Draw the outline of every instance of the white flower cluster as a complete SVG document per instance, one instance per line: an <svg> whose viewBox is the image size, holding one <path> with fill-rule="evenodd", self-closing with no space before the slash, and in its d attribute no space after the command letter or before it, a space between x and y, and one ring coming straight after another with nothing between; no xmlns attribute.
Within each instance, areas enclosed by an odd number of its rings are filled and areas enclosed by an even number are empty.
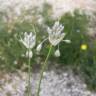
<svg viewBox="0 0 96 96"><path fill-rule="evenodd" d="M37 50L39 53L42 48L43 43L47 40L49 40L50 44L55 47L56 46L58 46L58 48L55 52L54 55L57 57L61 56L60 55L59 44L62 40L63 41L67 43L71 43L71 41L67 39L63 40L63 38L64 38L66 34L63 32L62 31L64 30L64 26L63 25L58 22L60 21L56 21L52 28L48 27L47 30L49 36L45 39L37 46L36 50ZM24 38L21 38L20 40L21 44L22 42L24 46L28 49L26 53L26 56L32 58L33 54L31 50L35 45L36 43L36 34L35 34L31 32L29 33L25 32L24 34Z"/></svg>
<svg viewBox="0 0 96 96"><path fill-rule="evenodd" d="M42 46L43 43L48 39L52 46L57 46L58 44L58 48L55 52L55 56L58 57L60 56L59 45L60 42L63 41L67 43L71 43L71 41L66 39L67 40L63 40L63 38L64 38L66 34L63 32L62 31L64 30L64 26L63 25L58 22L60 21L56 21L52 28L48 27L47 30L49 37L45 39L44 40L44 41L40 43L37 47L37 51L39 52L41 50Z"/></svg>
<svg viewBox="0 0 96 96"><path fill-rule="evenodd" d="M51 28L48 27L47 29L49 36L49 42L54 46L55 46L61 42L61 39L62 41L65 35L65 33L62 33L62 32L64 28L65 27L58 23L60 22L58 21L56 22L55 22L54 26Z"/></svg>
<svg viewBox="0 0 96 96"><path fill-rule="evenodd" d="M21 37L20 42L22 42L27 49L31 49L35 46L36 40L36 35L31 32L28 34L26 31L24 34L24 38L22 38Z"/></svg>
<svg viewBox="0 0 96 96"><path fill-rule="evenodd" d="M26 56L32 58L33 54L31 49L35 46L36 42L36 34L35 34L31 32L29 33L25 32L24 34L24 38L20 38L20 40L19 41L28 49L26 53Z"/></svg>

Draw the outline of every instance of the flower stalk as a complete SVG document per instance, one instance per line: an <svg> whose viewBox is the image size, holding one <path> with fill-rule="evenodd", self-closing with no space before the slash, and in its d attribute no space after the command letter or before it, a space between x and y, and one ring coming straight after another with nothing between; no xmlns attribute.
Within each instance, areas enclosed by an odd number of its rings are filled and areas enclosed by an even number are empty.
<svg viewBox="0 0 96 96"><path fill-rule="evenodd" d="M47 62L50 55L52 49L52 45L50 45L50 48L46 58L44 64L42 65L42 69L41 69L39 82L37 88L37 95L35 96L39 96L40 94L40 88L41 82L43 78L43 74L46 68L48 63Z"/></svg>
<svg viewBox="0 0 96 96"><path fill-rule="evenodd" d="M31 73L31 59L29 55L28 57L28 96L31 96L31 85L30 81ZM30 54L30 48L28 51L28 54Z"/></svg>

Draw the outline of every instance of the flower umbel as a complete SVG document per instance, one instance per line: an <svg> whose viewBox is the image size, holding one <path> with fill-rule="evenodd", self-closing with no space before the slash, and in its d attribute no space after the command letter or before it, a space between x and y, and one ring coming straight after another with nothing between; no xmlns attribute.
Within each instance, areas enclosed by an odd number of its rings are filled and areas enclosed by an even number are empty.
<svg viewBox="0 0 96 96"><path fill-rule="evenodd" d="M63 40L64 37L65 37L66 34L64 32L62 32L64 30L64 26L62 24L59 23L59 21L56 21L52 27L51 29L50 27L47 27L47 31L49 36L44 40L37 46L37 52L38 50L40 51L41 50L41 46L46 40L49 40L49 41L51 43L52 46L57 46L58 45L59 46L59 44L62 41L67 43L71 43L71 41L67 39L66 40ZM57 54L57 52L59 53L59 55L58 56L60 56L60 51L59 51L59 47L58 47L58 49L57 49L58 51L54 53ZM40 50L39 50L40 49ZM56 55L55 56L56 56Z"/></svg>
<svg viewBox="0 0 96 96"><path fill-rule="evenodd" d="M24 34L24 38L22 39L21 37L20 41L27 49L31 49L35 46L36 40L36 35L35 34L31 32L29 33L25 32Z"/></svg>
<svg viewBox="0 0 96 96"><path fill-rule="evenodd" d="M55 23L52 28L49 28L48 26L47 30L49 35L49 42L54 46L55 46L60 43L63 39L65 35L65 33L62 33L62 32L64 28L64 26L63 25L58 22L60 21L55 22Z"/></svg>

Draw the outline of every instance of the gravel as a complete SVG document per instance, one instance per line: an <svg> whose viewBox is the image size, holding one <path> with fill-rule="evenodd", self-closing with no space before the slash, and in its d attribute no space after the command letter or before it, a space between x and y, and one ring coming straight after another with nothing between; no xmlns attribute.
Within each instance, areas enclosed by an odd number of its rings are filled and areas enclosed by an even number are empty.
<svg viewBox="0 0 96 96"><path fill-rule="evenodd" d="M96 96L96 93L94 93L88 90L87 87L87 86L81 79L78 75L74 75L71 70L61 71L61 69L52 69L49 71L44 72L43 78L41 86L41 89L40 96ZM3 78L1 79L0 80L0 96L25 96L24 93L25 89L26 90L27 83L26 79L27 81L27 74L26 72L22 72L20 70L18 74L16 73L5 74ZM38 72L34 72L31 79L31 88L32 96L35 96L37 86L39 77L39 73Z"/></svg>
<svg viewBox="0 0 96 96"><path fill-rule="evenodd" d="M84 0L14 0L16 1L12 0L0 0L0 10L4 10L4 9L8 10L7 7L13 7L17 13L20 13L21 8L23 7L23 9L28 9L29 7L38 6L40 7L45 1L52 5L53 13L53 17L58 17L65 13L66 12L70 12L68 11L72 12L76 9L86 10L88 13L89 15L92 11L96 11L95 8L96 10L96 0L86 0L88 1Z"/></svg>

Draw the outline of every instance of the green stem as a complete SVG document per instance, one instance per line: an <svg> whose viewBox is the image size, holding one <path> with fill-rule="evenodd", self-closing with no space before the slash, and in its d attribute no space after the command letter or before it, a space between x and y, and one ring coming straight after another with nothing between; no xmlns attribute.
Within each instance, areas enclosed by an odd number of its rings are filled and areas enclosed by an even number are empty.
<svg viewBox="0 0 96 96"><path fill-rule="evenodd" d="M31 86L30 82L31 70L31 64L30 66L31 62L30 64L31 59L32 58L28 57L28 96L31 96ZM30 49L29 51L28 49L28 55L29 53Z"/></svg>
<svg viewBox="0 0 96 96"><path fill-rule="evenodd" d="M40 78L37 89L37 95L35 96L39 96L40 91L40 87L43 76L43 72L44 72L46 68L48 63L47 62L48 59L50 55L52 47L52 45L50 45L50 48L46 58L44 64L43 63L42 68L40 74Z"/></svg>

